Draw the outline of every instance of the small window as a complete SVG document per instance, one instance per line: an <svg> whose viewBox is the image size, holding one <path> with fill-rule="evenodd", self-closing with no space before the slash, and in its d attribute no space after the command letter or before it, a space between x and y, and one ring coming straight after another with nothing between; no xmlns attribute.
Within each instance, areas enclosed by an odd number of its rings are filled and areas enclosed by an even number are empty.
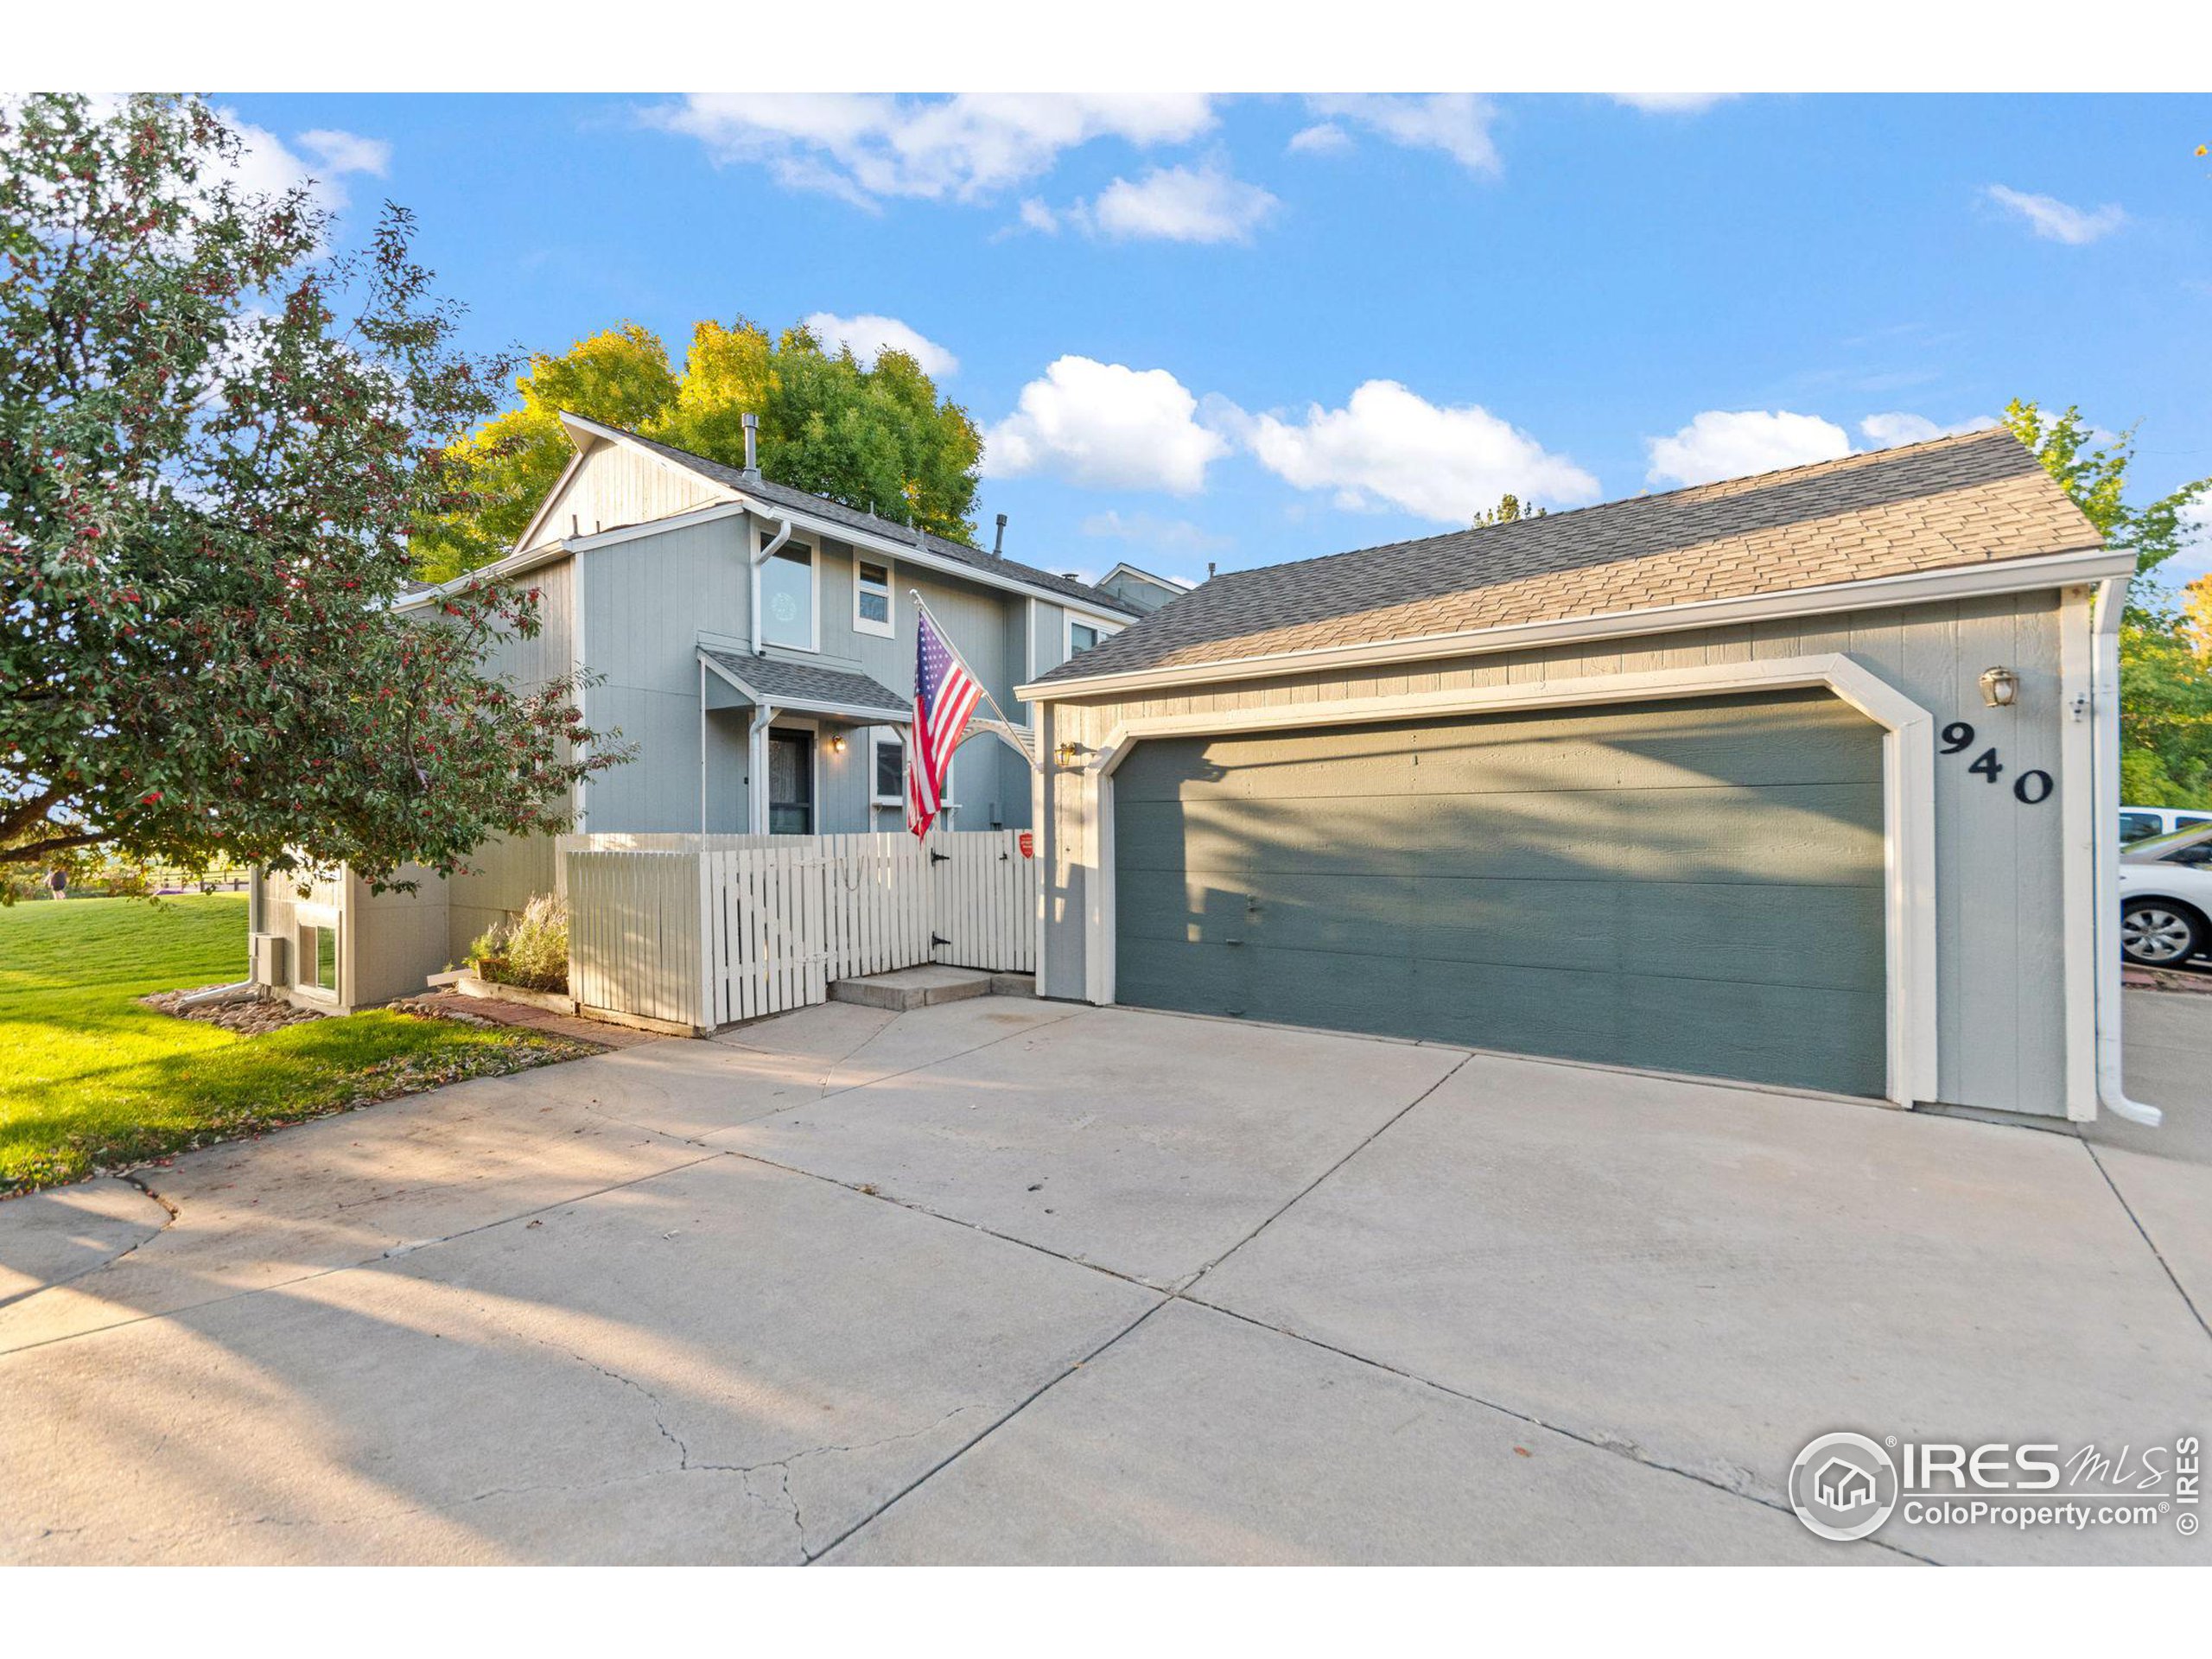
<svg viewBox="0 0 2212 1659"><path fill-rule="evenodd" d="M327 925L302 925L299 929L299 956L295 979L297 985L335 996L338 989L337 927Z"/></svg>
<svg viewBox="0 0 2212 1659"><path fill-rule="evenodd" d="M887 565L862 558L856 562L854 624L856 632L889 637L893 633L891 569Z"/></svg>
<svg viewBox="0 0 2212 1659"><path fill-rule="evenodd" d="M2176 830L2198 826L2209 823L2212 823L2212 819L2202 816L2184 814L2177 814L2174 821Z"/></svg>
<svg viewBox="0 0 2212 1659"><path fill-rule="evenodd" d="M877 731L874 740L873 800L877 805L902 805L905 789L904 767L904 744L895 731Z"/></svg>
<svg viewBox="0 0 2212 1659"><path fill-rule="evenodd" d="M2120 835L2123 843L2145 839L2161 833L2163 827L2158 815L2147 812L2123 812L2120 816Z"/></svg>
<svg viewBox="0 0 2212 1659"><path fill-rule="evenodd" d="M1096 646L1101 636L1099 630L1092 626L1071 621L1069 627L1069 651L1071 657Z"/></svg>
<svg viewBox="0 0 2212 1659"><path fill-rule="evenodd" d="M815 574L812 550L795 543L787 544L763 563L760 569L761 637L766 643L808 651L819 649L816 632Z"/></svg>

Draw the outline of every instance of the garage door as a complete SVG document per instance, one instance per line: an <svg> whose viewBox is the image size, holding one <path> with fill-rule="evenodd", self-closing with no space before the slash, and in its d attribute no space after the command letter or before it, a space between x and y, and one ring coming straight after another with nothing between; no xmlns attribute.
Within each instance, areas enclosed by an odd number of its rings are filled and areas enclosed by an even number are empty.
<svg viewBox="0 0 2212 1659"><path fill-rule="evenodd" d="M1878 1096L1885 1084L1882 758L1880 730L1830 695L1809 693L1140 743L1115 773L1116 998L1121 1003L1441 1040L1529 1053Z"/></svg>

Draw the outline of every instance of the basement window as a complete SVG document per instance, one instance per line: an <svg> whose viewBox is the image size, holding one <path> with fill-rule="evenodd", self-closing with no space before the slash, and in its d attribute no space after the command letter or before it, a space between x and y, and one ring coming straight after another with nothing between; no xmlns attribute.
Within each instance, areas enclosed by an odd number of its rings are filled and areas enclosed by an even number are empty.
<svg viewBox="0 0 2212 1659"><path fill-rule="evenodd" d="M298 955L295 982L298 987L335 997L338 991L338 930L335 923L302 924L298 930Z"/></svg>

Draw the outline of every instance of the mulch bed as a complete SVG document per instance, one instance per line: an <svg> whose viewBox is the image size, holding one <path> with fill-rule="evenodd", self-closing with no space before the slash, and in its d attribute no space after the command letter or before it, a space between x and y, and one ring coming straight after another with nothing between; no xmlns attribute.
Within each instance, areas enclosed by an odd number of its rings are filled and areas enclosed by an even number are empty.
<svg viewBox="0 0 2212 1659"><path fill-rule="evenodd" d="M280 999L249 999L188 1009L180 1006L184 1000L213 987L178 989L144 996L137 1000L143 1005L173 1016L212 1024L242 1035L257 1035L325 1017L320 1013L295 1006Z"/></svg>
<svg viewBox="0 0 2212 1659"><path fill-rule="evenodd" d="M2122 984L2128 988L2142 988L2202 995L2212 995L2212 975L2127 965L2122 969Z"/></svg>

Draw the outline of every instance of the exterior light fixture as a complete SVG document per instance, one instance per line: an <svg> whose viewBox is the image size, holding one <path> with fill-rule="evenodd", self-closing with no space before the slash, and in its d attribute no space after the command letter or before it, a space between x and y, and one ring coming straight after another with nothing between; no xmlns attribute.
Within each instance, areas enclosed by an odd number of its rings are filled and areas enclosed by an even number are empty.
<svg viewBox="0 0 2212 1659"><path fill-rule="evenodd" d="M842 754L847 751L847 739L842 734L831 736L830 746L833 753Z"/></svg>
<svg viewBox="0 0 2212 1659"><path fill-rule="evenodd" d="M2016 672L2007 667L1993 666L1984 671L1980 677L1979 683L1986 704L1992 707L2010 707L2016 702L2020 680Z"/></svg>
<svg viewBox="0 0 2212 1659"><path fill-rule="evenodd" d="M1056 763L1065 768L1075 766L1077 763L1081 747L1071 741L1057 745L1054 753Z"/></svg>

